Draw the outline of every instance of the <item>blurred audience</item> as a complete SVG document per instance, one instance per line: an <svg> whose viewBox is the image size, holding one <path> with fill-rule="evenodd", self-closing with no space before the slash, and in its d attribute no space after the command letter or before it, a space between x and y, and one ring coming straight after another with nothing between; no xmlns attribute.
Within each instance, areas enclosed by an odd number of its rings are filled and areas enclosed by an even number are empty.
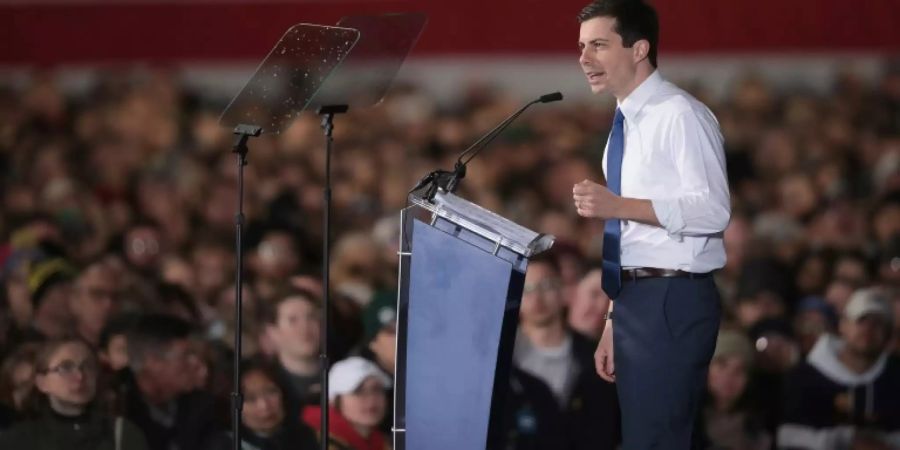
<svg viewBox="0 0 900 450"><path fill-rule="evenodd" d="M87 394L90 378L97 377L85 414L129 418L145 436L150 449L203 448L220 443L227 422L234 332L234 211L238 188L230 130L216 123L225 101L181 85L172 70L101 71L78 92L66 92L50 71L34 71L21 85L0 87L0 316L0 429L59 418L29 416L31 398L64 398L66 388ZM880 78L868 81L846 71L822 95L803 89L780 90L750 71L715 98L696 85L716 114L724 134L734 217L724 234L728 263L715 277L723 298L723 340L711 367L705 426L711 445L730 448L785 446L828 449L826 435L860 449L895 445L897 412L888 407L890 369L900 346L900 66L887 64ZM568 208L573 183L599 176L598 157L612 122L612 104L571 101L525 114L474 162L457 193L524 225L558 237L556 264L536 260L529 269L506 417L509 448L572 448L584 438L555 418L597 417L591 411L608 411L607 400L579 392L599 380L582 360L602 332L608 300L599 288L600 232ZM375 422L380 432L368 434L370 418L347 416L356 437L383 436L391 425L390 386L380 383L393 372L398 213L415 181L434 168L449 169L454 156L515 108L517 100L486 84L462 86L457 97L440 104L412 84L397 85L379 107L349 111L335 130L333 217L330 355L335 362L351 354L369 359L378 374L356 399L353 388L339 396L342 404L366 403L371 411L386 409ZM242 355L275 364L275 380L259 370L242 385L269 394L244 407L259 414L243 421L268 445L281 439L265 431L278 418L271 381L281 390L285 427L319 399L324 156L318 117L300 114L283 132L254 138L245 175L245 271ZM88 364L72 370L71 383L34 361L41 342L73 337L85 340L100 367L92 374ZM567 421L573 429L606 436L614 418ZM875 288L884 312L860 314L857 297ZM377 389L385 391L385 407L374 400ZM815 399L816 407L796 403L799 397ZM560 434L574 445L559 445Z"/></svg>

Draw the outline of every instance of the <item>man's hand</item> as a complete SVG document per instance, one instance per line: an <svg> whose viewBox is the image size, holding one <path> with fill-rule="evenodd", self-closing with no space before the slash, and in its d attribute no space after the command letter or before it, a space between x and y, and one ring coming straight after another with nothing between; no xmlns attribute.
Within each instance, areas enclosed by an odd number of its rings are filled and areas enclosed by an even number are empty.
<svg viewBox="0 0 900 450"><path fill-rule="evenodd" d="M594 355L595 363L595 367L599 376L610 383L615 383L615 368L613 354L613 324L611 320L607 320L601 338Z"/></svg>
<svg viewBox="0 0 900 450"><path fill-rule="evenodd" d="M585 217L604 219L617 218L616 211L619 206L620 197L614 194L603 185L588 180L584 180L573 187L573 196L575 206L579 215Z"/></svg>
<svg viewBox="0 0 900 450"><path fill-rule="evenodd" d="M654 226L661 227L650 200L622 197L615 194L604 186L588 180L584 180L573 187L573 193L574 203L579 215L585 217L596 218L604 220L613 219L631 220Z"/></svg>

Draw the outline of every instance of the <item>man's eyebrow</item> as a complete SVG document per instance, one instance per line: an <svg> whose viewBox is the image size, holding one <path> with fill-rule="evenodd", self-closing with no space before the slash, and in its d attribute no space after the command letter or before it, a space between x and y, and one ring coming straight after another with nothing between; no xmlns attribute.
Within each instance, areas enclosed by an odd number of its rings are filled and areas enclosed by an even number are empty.
<svg viewBox="0 0 900 450"><path fill-rule="evenodd" d="M581 46L592 44L601 44L599 43L605 44L609 43L609 39L599 38L595 38L584 42L579 40L578 45Z"/></svg>

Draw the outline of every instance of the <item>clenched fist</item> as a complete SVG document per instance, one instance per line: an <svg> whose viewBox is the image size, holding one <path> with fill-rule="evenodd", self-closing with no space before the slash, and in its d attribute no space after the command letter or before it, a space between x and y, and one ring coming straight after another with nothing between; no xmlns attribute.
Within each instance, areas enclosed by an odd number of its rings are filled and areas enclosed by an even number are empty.
<svg viewBox="0 0 900 450"><path fill-rule="evenodd" d="M574 203L579 216L603 219L616 218L615 212L619 206L621 197L617 196L604 186L589 180L585 180L574 185L573 190Z"/></svg>

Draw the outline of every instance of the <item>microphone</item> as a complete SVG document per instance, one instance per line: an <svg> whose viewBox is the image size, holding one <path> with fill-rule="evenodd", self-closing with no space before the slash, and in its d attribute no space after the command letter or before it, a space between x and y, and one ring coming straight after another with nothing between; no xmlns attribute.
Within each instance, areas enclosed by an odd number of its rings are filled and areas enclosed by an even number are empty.
<svg viewBox="0 0 900 450"><path fill-rule="evenodd" d="M559 92L553 92L542 96L526 104L483 136L460 154L456 163L453 171L447 180L447 184L441 187L450 193L455 192L460 180L464 178L466 174L467 164L508 126L527 109L531 106L537 103L548 103L563 100L563 95ZM469 156L464 160L467 155Z"/></svg>
<svg viewBox="0 0 900 450"><path fill-rule="evenodd" d="M428 186L424 196L428 201L432 201L439 187L450 193L455 192L460 180L465 177L467 165L470 161L520 115L533 104L555 102L563 99L563 95L559 91L540 96L526 104L479 139L459 155L453 171L437 170L431 172L421 179L414 188L409 191L411 193Z"/></svg>
<svg viewBox="0 0 900 450"><path fill-rule="evenodd" d="M563 99L563 95L559 92L553 92L555 93L546 94L541 96L538 100L539 102L544 103L559 101Z"/></svg>

